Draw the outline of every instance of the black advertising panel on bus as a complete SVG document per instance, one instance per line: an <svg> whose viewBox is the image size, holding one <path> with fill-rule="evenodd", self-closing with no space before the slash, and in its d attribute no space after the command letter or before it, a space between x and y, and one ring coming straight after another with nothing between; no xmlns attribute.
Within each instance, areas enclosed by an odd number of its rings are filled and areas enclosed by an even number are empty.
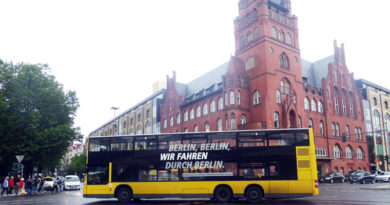
<svg viewBox="0 0 390 205"><path fill-rule="evenodd" d="M296 146L309 146L309 136L308 129L293 129L291 130L270 130L223 132L187 133L109 137L91 137L89 141L88 168L92 170L112 162L112 182L165 181L235 180L297 180Z"/></svg>

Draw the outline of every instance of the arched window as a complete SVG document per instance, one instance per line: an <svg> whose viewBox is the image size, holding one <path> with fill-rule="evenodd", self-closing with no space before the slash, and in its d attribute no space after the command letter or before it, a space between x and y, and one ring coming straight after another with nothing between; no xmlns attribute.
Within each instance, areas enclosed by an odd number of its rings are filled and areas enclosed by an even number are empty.
<svg viewBox="0 0 390 205"><path fill-rule="evenodd" d="M241 48L244 48L246 43L245 41L245 37L243 36L242 35L240 42Z"/></svg>
<svg viewBox="0 0 390 205"><path fill-rule="evenodd" d="M354 117L354 113L353 98L351 91L349 97L350 112L350 116L353 117Z"/></svg>
<svg viewBox="0 0 390 205"><path fill-rule="evenodd" d="M277 39L277 29L274 27L272 27L271 32L273 38Z"/></svg>
<svg viewBox="0 0 390 205"><path fill-rule="evenodd" d="M345 135L346 133L346 138L348 138L349 140L350 136L350 130L348 125L346 125L346 130Z"/></svg>
<svg viewBox="0 0 390 205"><path fill-rule="evenodd" d="M274 112L274 128L280 128L279 115L279 113L278 112Z"/></svg>
<svg viewBox="0 0 390 205"><path fill-rule="evenodd" d="M212 100L210 104L210 112L213 113L216 111L216 105L214 100Z"/></svg>
<svg viewBox="0 0 390 205"><path fill-rule="evenodd" d="M362 129L360 128L358 128L359 134L359 140L362 140Z"/></svg>
<svg viewBox="0 0 390 205"><path fill-rule="evenodd" d="M317 104L315 100L313 98L311 101L311 110L314 112L318 111L317 110Z"/></svg>
<svg viewBox="0 0 390 205"><path fill-rule="evenodd" d="M281 102L281 94L279 90L277 88L276 93L276 101L279 105Z"/></svg>
<svg viewBox="0 0 390 205"><path fill-rule="evenodd" d="M340 149L338 145L334 145L333 150L333 154L335 159L340 159L341 157L341 153Z"/></svg>
<svg viewBox="0 0 390 205"><path fill-rule="evenodd" d="M260 92L257 90L256 90L253 95L253 105L255 105L260 104L261 100L260 102Z"/></svg>
<svg viewBox="0 0 390 205"><path fill-rule="evenodd" d="M165 118L163 121L163 127L166 128L167 128L167 120Z"/></svg>
<svg viewBox="0 0 390 205"><path fill-rule="evenodd" d="M332 136L335 137L336 136L335 127L335 123L332 123L331 127L332 129Z"/></svg>
<svg viewBox="0 0 390 205"><path fill-rule="evenodd" d="M289 69L289 60L287 54L283 52L280 56L280 67L285 69Z"/></svg>
<svg viewBox="0 0 390 205"><path fill-rule="evenodd" d="M132 127L129 132L130 135L134 135L134 129Z"/></svg>
<svg viewBox="0 0 390 205"><path fill-rule="evenodd" d="M237 94L237 105L240 105L241 104L241 100L240 91L238 91Z"/></svg>
<svg viewBox="0 0 390 205"><path fill-rule="evenodd" d="M173 116L170 116L170 126L173 126Z"/></svg>
<svg viewBox="0 0 390 205"><path fill-rule="evenodd" d="M194 128L194 132L198 132L198 125L195 125Z"/></svg>
<svg viewBox="0 0 390 205"><path fill-rule="evenodd" d="M208 132L210 131L210 126L208 122L206 122L205 125L205 131Z"/></svg>
<svg viewBox="0 0 390 205"><path fill-rule="evenodd" d="M250 30L247 35L247 39L248 43L252 41L253 38L252 33Z"/></svg>
<svg viewBox="0 0 390 205"><path fill-rule="evenodd" d="M232 89L230 92L230 104L233 105L235 104L235 93Z"/></svg>
<svg viewBox="0 0 390 205"><path fill-rule="evenodd" d="M142 127L143 126L139 125L137 127L137 135L142 134Z"/></svg>
<svg viewBox="0 0 390 205"><path fill-rule="evenodd" d="M338 91L336 87L334 90L334 94L335 108L335 113L338 114L339 114L339 106L338 95Z"/></svg>
<svg viewBox="0 0 390 205"><path fill-rule="evenodd" d="M321 120L319 125L320 129L320 134L323 135L324 135L324 124L322 120Z"/></svg>
<svg viewBox="0 0 390 205"><path fill-rule="evenodd" d="M233 113L231 113L231 130L235 130L236 128L236 123L235 114Z"/></svg>
<svg viewBox="0 0 390 205"><path fill-rule="evenodd" d="M357 159L362 160L363 158L363 152L361 148L359 146L356 151Z"/></svg>
<svg viewBox="0 0 390 205"><path fill-rule="evenodd" d="M176 117L177 123L178 124L182 123L181 122L181 117L179 112Z"/></svg>
<svg viewBox="0 0 390 205"><path fill-rule="evenodd" d="M279 40L283 42L284 42L285 38L284 33L281 29L279 32Z"/></svg>
<svg viewBox="0 0 390 205"><path fill-rule="evenodd" d="M285 94L285 86L283 80L280 82L281 88L281 93L284 94Z"/></svg>
<svg viewBox="0 0 390 205"><path fill-rule="evenodd" d="M298 128L302 128L302 121L301 117L298 117Z"/></svg>
<svg viewBox="0 0 390 205"><path fill-rule="evenodd" d="M290 33L287 33L286 38L286 43L290 45L292 45L292 39Z"/></svg>
<svg viewBox="0 0 390 205"><path fill-rule="evenodd" d="M337 122L335 126L336 130L336 136L340 136L340 128L338 123Z"/></svg>
<svg viewBox="0 0 390 205"><path fill-rule="evenodd" d="M246 115L242 114L241 117L241 125L246 124Z"/></svg>
<svg viewBox="0 0 390 205"><path fill-rule="evenodd" d="M151 123L148 121L147 120L145 127L145 134L152 134L151 129Z"/></svg>
<svg viewBox="0 0 390 205"><path fill-rule="evenodd" d="M285 85L285 92L288 96L290 93L290 86L288 82L286 82Z"/></svg>
<svg viewBox="0 0 390 205"><path fill-rule="evenodd" d="M218 117L217 122L218 131L223 131L222 119L220 117L219 119Z"/></svg>
<svg viewBox="0 0 390 205"><path fill-rule="evenodd" d="M345 96L345 92L346 91L342 90L342 103L343 111L343 115L347 115L347 106Z"/></svg>
<svg viewBox="0 0 390 205"><path fill-rule="evenodd" d="M308 97L305 97L304 102L304 106L305 110L310 110L310 102Z"/></svg>
<svg viewBox="0 0 390 205"><path fill-rule="evenodd" d="M352 148L351 150L350 146L347 146L345 151L345 155L347 159L352 159Z"/></svg>
<svg viewBox="0 0 390 205"><path fill-rule="evenodd" d="M195 112L194 114L194 110L195 109L191 108L190 113L190 118L191 120L194 119L194 118L195 114L194 116Z"/></svg>
<svg viewBox="0 0 390 205"><path fill-rule="evenodd" d="M223 98L221 97L219 97L218 102L218 110L222 110L223 108Z"/></svg>
<svg viewBox="0 0 390 205"><path fill-rule="evenodd" d="M259 30L257 26L254 30L254 39L260 38L259 37Z"/></svg>
<svg viewBox="0 0 390 205"><path fill-rule="evenodd" d="M201 117L201 109L199 105L198 105L196 109L196 116L197 118Z"/></svg>
<svg viewBox="0 0 390 205"><path fill-rule="evenodd" d="M208 105L209 104L205 103L203 105L203 115L207 115L208 113Z"/></svg>
<svg viewBox="0 0 390 205"><path fill-rule="evenodd" d="M359 138L359 131L357 127L355 127L355 132L356 140L360 139Z"/></svg>
<svg viewBox="0 0 390 205"><path fill-rule="evenodd" d="M313 121L310 117L308 123L309 123L308 126L309 128L313 128L314 129L313 125Z"/></svg>
<svg viewBox="0 0 390 205"><path fill-rule="evenodd" d="M381 124L380 119L380 115L378 111L379 110L374 110L374 128L376 136L381 136L381 129L380 122Z"/></svg>
<svg viewBox="0 0 390 205"><path fill-rule="evenodd" d="M188 121L188 113L187 109L184 113L184 120L185 122Z"/></svg>
<svg viewBox="0 0 390 205"><path fill-rule="evenodd" d="M322 101L318 101L318 111L319 113L323 113L323 106Z"/></svg>

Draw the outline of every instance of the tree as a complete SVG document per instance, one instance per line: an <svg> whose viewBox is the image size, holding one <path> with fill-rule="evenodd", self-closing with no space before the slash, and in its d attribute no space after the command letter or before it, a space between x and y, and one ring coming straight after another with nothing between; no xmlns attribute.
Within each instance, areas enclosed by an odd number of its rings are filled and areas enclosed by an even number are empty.
<svg viewBox="0 0 390 205"><path fill-rule="evenodd" d="M0 61L0 157L0 167L5 167L0 172L6 172L15 159L15 155L20 154L25 155L23 162L27 173L32 173L33 167L52 169L58 164L65 153L68 146L72 145L73 141L82 139L79 129L74 127L74 118L79 105L78 100L74 91L64 91L62 85L55 80L55 77L49 74L50 69L47 65L41 64L34 65L21 63L14 65L15 64Z"/></svg>
<svg viewBox="0 0 390 205"><path fill-rule="evenodd" d="M71 174L76 174L80 176L81 176L81 173L83 173L85 169L86 161L86 154L85 152L79 155L74 156L71 160L71 162L67 170L68 173Z"/></svg>

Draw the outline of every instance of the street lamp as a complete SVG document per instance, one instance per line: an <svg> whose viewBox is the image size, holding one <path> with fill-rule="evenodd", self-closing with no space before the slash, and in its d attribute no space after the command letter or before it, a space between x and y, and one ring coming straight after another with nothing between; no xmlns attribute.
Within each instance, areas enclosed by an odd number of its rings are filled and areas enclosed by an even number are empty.
<svg viewBox="0 0 390 205"><path fill-rule="evenodd" d="M111 107L111 110L115 111L114 112L114 117L116 117L116 111L120 108L118 107L113 107L115 106Z"/></svg>

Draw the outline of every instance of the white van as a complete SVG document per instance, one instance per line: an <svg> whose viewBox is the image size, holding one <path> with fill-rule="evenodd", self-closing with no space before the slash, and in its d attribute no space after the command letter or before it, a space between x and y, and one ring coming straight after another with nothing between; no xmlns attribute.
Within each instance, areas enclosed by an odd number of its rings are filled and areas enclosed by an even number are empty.
<svg viewBox="0 0 390 205"><path fill-rule="evenodd" d="M64 190L72 190L70 189L80 190L80 180L78 176L74 175L69 175L65 177L64 186Z"/></svg>

